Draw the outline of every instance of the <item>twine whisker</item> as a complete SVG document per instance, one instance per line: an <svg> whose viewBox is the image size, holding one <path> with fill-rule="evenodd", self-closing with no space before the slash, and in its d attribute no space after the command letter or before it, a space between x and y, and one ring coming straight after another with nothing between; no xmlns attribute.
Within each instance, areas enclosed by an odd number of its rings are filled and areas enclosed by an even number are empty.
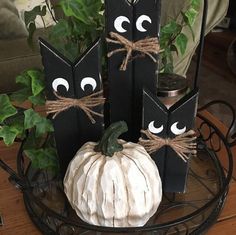
<svg viewBox="0 0 236 235"><path fill-rule="evenodd" d="M110 37L112 38L106 38L106 42L116 44L123 46L123 48L115 49L107 54L108 58L115 54L124 51L128 52L127 53L120 67L120 71L125 71L127 68L128 63L134 59L136 57L132 57L132 52L135 51L140 52L149 57L150 57L156 64L157 60L152 54L158 55L156 54L160 53L160 47L158 38L156 37L142 39L138 41L134 42L131 41L119 34L114 32L110 32Z"/></svg>
<svg viewBox="0 0 236 235"><path fill-rule="evenodd" d="M79 108L84 111L87 116L93 124L96 123L96 122L93 116L97 116L102 117L104 115L91 109L97 106L101 105L105 103L105 97L104 99L102 95L103 93L102 89L101 91L92 94L78 99L64 97L59 95L58 93L54 92L55 97L56 96L57 100L52 100L46 101L46 113L49 114L54 114L52 118L56 118L60 113L65 111L73 107L75 108Z"/></svg>
<svg viewBox="0 0 236 235"><path fill-rule="evenodd" d="M186 162L189 158L189 154L196 155L197 153L196 149L197 145L195 141L197 137L193 135L195 135L195 131L191 130L187 132L177 136L173 139L167 138L165 139L157 136L153 134L148 130L141 130L141 133L145 135L148 139L145 139L141 137L139 140L139 144L140 144L151 154L155 152L161 148L166 145L171 147L184 162Z"/></svg>

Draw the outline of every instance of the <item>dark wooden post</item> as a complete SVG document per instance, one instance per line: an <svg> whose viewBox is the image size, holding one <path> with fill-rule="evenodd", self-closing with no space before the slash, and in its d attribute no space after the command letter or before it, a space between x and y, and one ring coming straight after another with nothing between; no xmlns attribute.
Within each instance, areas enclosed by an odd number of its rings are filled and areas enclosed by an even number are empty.
<svg viewBox="0 0 236 235"><path fill-rule="evenodd" d="M55 100L57 99L54 94L55 90L60 96L71 98L81 98L96 92L102 90L102 85L100 73L100 60L99 56L100 40L98 40L74 63L70 61L61 54L54 48L41 38L40 41L40 46L45 75L46 82L47 100ZM103 118L96 117L96 123L93 125L89 119L83 111L76 108L71 108L59 114L53 121L56 144L60 165L62 175L64 175L68 165L80 147L87 141L97 141L101 136L103 129ZM103 106L94 108L95 111L103 112Z"/></svg>

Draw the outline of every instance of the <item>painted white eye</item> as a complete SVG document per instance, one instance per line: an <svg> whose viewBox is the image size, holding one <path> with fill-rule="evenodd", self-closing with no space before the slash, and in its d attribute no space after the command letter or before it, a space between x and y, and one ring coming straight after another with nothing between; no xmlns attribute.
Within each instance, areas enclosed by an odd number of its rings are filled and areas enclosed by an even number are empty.
<svg viewBox="0 0 236 235"><path fill-rule="evenodd" d="M137 19L136 24L137 31L138 29L140 32L144 32L148 31L143 27L143 22L146 21L150 23L152 23L152 21L150 17L146 15L142 15Z"/></svg>
<svg viewBox="0 0 236 235"><path fill-rule="evenodd" d="M173 134L178 135L180 135L186 132L186 127L185 127L181 129L180 130L177 126L179 122L174 123L171 127L171 130Z"/></svg>
<svg viewBox="0 0 236 235"><path fill-rule="evenodd" d="M123 33L127 32L127 30L123 28L123 23L126 22L130 23L130 20L125 16L120 16L116 18L114 22L114 26L117 31L121 33Z"/></svg>
<svg viewBox="0 0 236 235"><path fill-rule="evenodd" d="M92 86L93 91L96 89L97 85L97 83L95 79L91 77L86 77L82 79L81 84L81 88L84 92L85 90L85 86L90 85L88 86Z"/></svg>
<svg viewBox="0 0 236 235"><path fill-rule="evenodd" d="M161 127L157 128L154 126L154 121L153 121L149 123L148 127L149 131L153 133L154 134L158 134L162 132L164 128L163 124Z"/></svg>
<svg viewBox="0 0 236 235"><path fill-rule="evenodd" d="M58 92L58 86L64 86L68 92L69 88L69 84L67 80L63 78L58 78L54 80L52 84L53 90L57 92Z"/></svg>

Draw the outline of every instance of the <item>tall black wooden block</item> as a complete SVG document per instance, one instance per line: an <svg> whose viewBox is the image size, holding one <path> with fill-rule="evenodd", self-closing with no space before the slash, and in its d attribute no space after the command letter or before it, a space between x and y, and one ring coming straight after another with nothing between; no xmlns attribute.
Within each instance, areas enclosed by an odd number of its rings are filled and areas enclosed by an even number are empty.
<svg viewBox="0 0 236 235"><path fill-rule="evenodd" d="M156 89L157 76L156 72L157 68L157 64L147 55L138 51L133 51L127 67L125 71L121 71L120 67L128 52L124 50L114 54L108 59L108 74L110 98L109 100L110 106L110 118L111 122L122 120L126 121L130 130L124 138L130 140L137 141L140 134L142 115L142 89L145 87L154 93ZM113 32L118 34L134 43L144 39L159 36L160 14L160 0L139 0L131 3L127 0L106 0L106 37L111 38L110 33ZM111 52L117 49L125 49L124 45L117 43L108 43L108 52ZM159 56L155 55L151 55L157 60Z"/></svg>
<svg viewBox="0 0 236 235"><path fill-rule="evenodd" d="M47 100L58 100L54 93L55 92L64 97L80 99L81 98L102 90L102 85L100 69L100 39L95 42L76 62L72 62L66 58L44 40L40 38L40 46L46 81ZM87 115L81 110L77 108L71 108L57 115L53 120L57 150L59 157L62 175L64 175L68 165L79 148L87 141L98 141L103 131L103 118L99 117L95 117L96 123L92 124ZM92 109L95 111L101 113L103 112L103 104Z"/></svg>
<svg viewBox="0 0 236 235"><path fill-rule="evenodd" d="M108 59L109 100L110 110L110 121L111 123L122 120L126 121L129 128L129 132L127 132L122 138L128 139L132 139L132 132L133 126L132 113L133 91L132 68L132 64L131 62L125 71L120 71L120 67L122 63L123 59L126 55L125 51L116 54ZM124 0L116 1L118 0L106 0L106 9L105 13L106 19L106 36L110 37L109 32L115 32L121 34L126 38L131 41L132 39L132 26L133 10L128 1ZM120 47L120 45L108 43L107 46L108 51L112 51Z"/></svg>
<svg viewBox="0 0 236 235"><path fill-rule="evenodd" d="M172 139L181 134L185 133L194 128L196 114L197 112L198 90L193 90L178 101L172 106L168 110L166 107L157 97L147 90L143 90L143 129L146 130L148 129L151 133L165 139L168 138ZM153 160L155 161L158 167L163 183L163 187L165 192L185 192L186 188L186 184L189 167L190 159L186 162L181 159L178 155L172 148L168 146L164 146L154 153L152 155Z"/></svg>
<svg viewBox="0 0 236 235"><path fill-rule="evenodd" d="M142 126L142 93L144 88L148 89L152 94L156 94L157 88L157 64L151 58L147 56L143 56L139 57L140 53L136 53L137 58L133 62L133 73L134 95L133 111L134 117L134 140L137 140L140 135L140 130ZM138 0L134 7L134 18L133 39L135 42L146 38L159 37L161 4L161 0ZM152 55L157 61L159 55Z"/></svg>

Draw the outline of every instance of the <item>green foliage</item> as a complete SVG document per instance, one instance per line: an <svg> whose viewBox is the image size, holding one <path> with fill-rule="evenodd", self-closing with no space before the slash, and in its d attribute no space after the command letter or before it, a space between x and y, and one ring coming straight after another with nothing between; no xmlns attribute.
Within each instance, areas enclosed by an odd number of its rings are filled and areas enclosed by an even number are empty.
<svg viewBox="0 0 236 235"><path fill-rule="evenodd" d="M59 169L57 161L57 154L55 148L43 148L39 149L29 149L24 151L27 156L31 159L32 165L34 167L40 169L45 169L50 170L56 172L58 172Z"/></svg>
<svg viewBox="0 0 236 235"><path fill-rule="evenodd" d="M0 137L3 138L4 142L7 146L9 146L13 144L16 138L21 132L18 128L11 126L4 126L0 127Z"/></svg>
<svg viewBox="0 0 236 235"><path fill-rule="evenodd" d="M21 103L27 100L29 100L32 104L33 105L44 105L45 103L45 98L43 92L45 87L44 82L43 73L41 70L35 69L31 69L24 72L18 76L16 78L16 83L21 85L21 89L11 94L10 97L11 101L14 101L18 103Z"/></svg>
<svg viewBox="0 0 236 235"><path fill-rule="evenodd" d="M34 110L39 105L45 104L44 84L43 73L42 71L34 69L30 69L16 77L16 81L22 88L9 96L5 94L0 95L0 138L2 138L5 144L8 146L12 145L17 139L22 140L27 137L23 147L25 153L31 160L34 167L42 169L47 169L55 171L58 169L58 164L55 147L55 143L51 141L52 142L47 143L47 147L45 148L46 144L44 144L46 137L47 139L48 134L54 131L51 121ZM15 103L21 103L25 101L31 104L32 108L25 110L21 108L17 108L12 105L11 100Z"/></svg>
<svg viewBox="0 0 236 235"><path fill-rule="evenodd" d="M60 0L57 9L59 9L64 13L64 18L57 21L55 25L50 29L49 36L50 43L73 62L78 56L84 52L97 37L101 35L104 28L104 0ZM194 41L194 34L192 27L198 14L200 4L200 0L189 0L189 5L185 10L181 11L177 19L172 19L165 25L161 27L160 38L161 51L160 58L160 72L173 72L173 52L177 52L178 56L183 56L186 50L189 40L183 32L183 29L186 25L192 33L193 39ZM29 27L37 15L43 17L45 6L50 7L46 4L37 7L27 14L25 18L25 24Z"/></svg>
<svg viewBox="0 0 236 235"><path fill-rule="evenodd" d="M178 48L182 55L184 55L186 50L188 39L186 35L182 33L181 33L176 37L175 42L177 48Z"/></svg>
<svg viewBox="0 0 236 235"><path fill-rule="evenodd" d="M97 15L96 13L100 11L102 6L102 2L97 0L61 0L60 4L66 16L70 17L74 17L83 23L87 25L95 25L96 27L97 21Z"/></svg>
<svg viewBox="0 0 236 235"><path fill-rule="evenodd" d="M43 16L47 15L46 14L46 5L42 5L44 6L37 6L32 9L32 10L24 12L24 18L25 24L27 28L29 33L28 41L31 45L32 41L33 35L36 29L36 26L35 21L38 15L39 16L40 16L44 23Z"/></svg>
<svg viewBox="0 0 236 235"><path fill-rule="evenodd" d="M3 94L4 95L0 95L0 123L4 122L3 121L9 117L10 117L16 114L17 112L16 108L14 108L10 101L9 97L7 95Z"/></svg>
<svg viewBox="0 0 236 235"><path fill-rule="evenodd" d="M104 18L103 14L104 8L104 4L103 0L60 0L58 6L57 4L57 9L62 11L64 15L64 19L57 20L56 21L52 13L52 18L54 19L56 24L50 28L48 38L51 44L58 50L72 61L74 61L79 55L83 53L96 38L100 36L104 28ZM36 28L35 20L38 15L43 19L46 14L46 9L47 7L51 13L52 11L45 0L45 4L42 4L27 12L25 12L25 24L29 32L29 36L28 40L31 44L32 38Z"/></svg>
<svg viewBox="0 0 236 235"><path fill-rule="evenodd" d="M55 26L51 28L49 35L49 39L58 50L69 58L69 59L73 61L88 48L95 39L100 36L104 27L104 22L103 15L100 13L103 9L103 5L101 0L60 0L60 6L66 18L59 20Z"/></svg>
<svg viewBox="0 0 236 235"><path fill-rule="evenodd" d="M200 4L200 0L189 0L189 4L188 8L184 11L180 11L180 16L176 19L171 20L165 25L161 27L160 38L160 44L162 51L160 57L160 71L166 73L173 73L173 52L176 52L178 56L183 56L186 51L189 39L187 37L183 32L183 28L188 27L192 34L194 41L194 33L192 28L198 15Z"/></svg>
<svg viewBox="0 0 236 235"><path fill-rule="evenodd" d="M53 132L53 127L49 119L43 117L36 112L32 109L29 109L24 112L25 117L24 121L24 125L25 129L30 129L34 127L36 128L35 136L38 138L38 137L42 137L45 133L52 132Z"/></svg>

